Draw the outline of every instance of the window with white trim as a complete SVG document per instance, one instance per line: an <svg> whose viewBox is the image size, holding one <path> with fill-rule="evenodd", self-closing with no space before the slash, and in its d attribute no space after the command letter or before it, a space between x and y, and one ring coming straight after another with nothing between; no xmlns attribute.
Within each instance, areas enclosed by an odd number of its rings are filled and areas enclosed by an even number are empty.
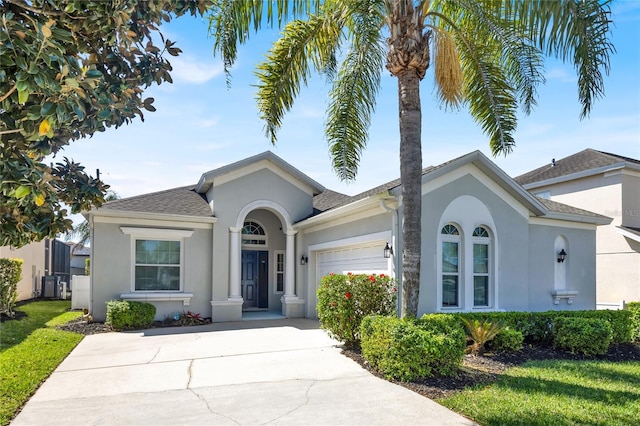
<svg viewBox="0 0 640 426"><path fill-rule="evenodd" d="M490 265L489 261L490 251L490 236L486 228L479 226L474 229L473 236L473 283L474 287L473 292L474 307L486 307L490 305L489 300L489 295Z"/></svg>
<svg viewBox="0 0 640 426"><path fill-rule="evenodd" d="M267 244L267 238L266 233L263 227L258 223L254 221L245 221L242 231L242 246L256 246L261 249L265 248Z"/></svg>
<svg viewBox="0 0 640 426"><path fill-rule="evenodd" d="M169 294L183 291L184 271L184 239L193 236L193 230L125 227L119 227L123 233L131 236L131 247L132 265L131 278L132 282L131 286L132 292L153 292Z"/></svg>
<svg viewBox="0 0 640 426"><path fill-rule="evenodd" d="M458 307L460 296L460 243L461 241L459 229L453 224L446 224L441 231L441 243L442 253L441 260L442 282L442 307Z"/></svg>
<svg viewBox="0 0 640 426"><path fill-rule="evenodd" d="M274 251L275 259L275 284L274 293L284 293L284 286L285 264L285 251Z"/></svg>
<svg viewBox="0 0 640 426"><path fill-rule="evenodd" d="M181 241L175 241L140 239L135 239L135 258L134 291L179 291L181 286Z"/></svg>

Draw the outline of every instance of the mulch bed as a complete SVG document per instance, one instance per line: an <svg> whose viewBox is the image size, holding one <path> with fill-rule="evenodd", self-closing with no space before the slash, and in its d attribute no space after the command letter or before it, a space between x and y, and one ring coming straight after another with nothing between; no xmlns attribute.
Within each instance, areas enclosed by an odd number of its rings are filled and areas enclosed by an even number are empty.
<svg viewBox="0 0 640 426"><path fill-rule="evenodd" d="M446 377L437 377L421 379L410 382L402 382L391 380L392 382L405 387L423 396L434 399L450 396L467 388L477 385L487 385L493 383L509 368L521 365L528 361L543 360L601 360L613 362L634 361L640 361L640 344L616 344L611 346L607 354L602 356L589 357L582 355L569 353L535 345L527 344L520 351L512 353L486 353L482 356L468 355L464 356L462 368L456 376ZM383 378L381 374L373 370L358 350L343 348L343 354L357 362L364 368L374 375Z"/></svg>

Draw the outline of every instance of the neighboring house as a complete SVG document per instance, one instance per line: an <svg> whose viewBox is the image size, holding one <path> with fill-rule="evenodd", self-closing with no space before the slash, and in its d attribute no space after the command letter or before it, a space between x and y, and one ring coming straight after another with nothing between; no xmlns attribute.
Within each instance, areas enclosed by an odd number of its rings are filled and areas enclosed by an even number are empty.
<svg viewBox="0 0 640 426"><path fill-rule="evenodd" d="M622 302L640 301L640 160L603 152L591 149L587 149L568 157L558 160L515 178L524 188L539 196L599 213L612 218L611 224L599 227L597 231L596 256L597 284L597 301L599 305L605 306Z"/></svg>
<svg viewBox="0 0 640 426"><path fill-rule="evenodd" d="M43 289L43 278L47 276L54 277L54 281L62 281L69 282L69 250L66 244L61 241L45 239L41 241L31 243L19 248L8 246L0 247L0 258L19 258L23 260L22 273L22 278L18 284L17 291L19 301L41 296ZM52 282L50 289L51 293L47 292L46 297L52 297L56 294L57 290Z"/></svg>
<svg viewBox="0 0 640 426"><path fill-rule="evenodd" d="M90 247L79 244L72 242L67 242L70 248L70 275L85 275L85 270L86 260L90 258Z"/></svg>
<svg viewBox="0 0 640 426"><path fill-rule="evenodd" d="M243 311L269 308L288 317L316 317L316 290L321 277L329 273L363 272L388 274L402 280L401 191L399 179L352 197L330 191L269 151L202 174L197 184L110 202L85 214L92 227L91 310L95 320L105 320L106 302L113 299L148 301L156 305L158 320L171 313L189 309L219 321L241 320ZM422 251L419 313L500 310L595 309L595 238L597 226L610 223L608 217L532 196L478 151L423 171ZM395 255L385 259L382 248L389 242ZM559 252L569 247L565 262L557 261Z"/></svg>

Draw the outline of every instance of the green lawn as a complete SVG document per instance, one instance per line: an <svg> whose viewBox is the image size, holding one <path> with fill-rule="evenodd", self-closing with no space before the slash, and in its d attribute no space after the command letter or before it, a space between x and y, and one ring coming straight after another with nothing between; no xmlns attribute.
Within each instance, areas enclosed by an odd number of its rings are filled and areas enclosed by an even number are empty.
<svg viewBox="0 0 640 426"><path fill-rule="evenodd" d="M80 316L82 312L69 312L70 301L39 301L20 306L17 310L27 313L27 317L17 321L10 321L0 324L0 425L6 425L40 385L53 371L82 339L82 335L52 328Z"/></svg>
<svg viewBox="0 0 640 426"><path fill-rule="evenodd" d="M505 375L494 384L481 388L465 391L452 397L442 399L437 402L469 417L484 426L497 425L527 425L532 426L565 425L640 425L640 362L623 362L617 363L597 361L545 361L527 363L520 367L508 370Z"/></svg>

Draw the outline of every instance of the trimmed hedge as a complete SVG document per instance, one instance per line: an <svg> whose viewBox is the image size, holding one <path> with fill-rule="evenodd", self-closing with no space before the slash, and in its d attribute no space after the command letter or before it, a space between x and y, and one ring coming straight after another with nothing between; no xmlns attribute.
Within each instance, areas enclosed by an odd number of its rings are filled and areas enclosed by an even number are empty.
<svg viewBox="0 0 640 426"><path fill-rule="evenodd" d="M445 314L426 315L419 319L373 316L364 317L361 326L361 342L362 354L369 363L387 378L408 381L418 378L431 377L437 374L445 376L455 374L461 365L466 343L466 336L457 319Z"/></svg>
<svg viewBox="0 0 640 426"><path fill-rule="evenodd" d="M152 304L144 302L128 301L120 301L112 300L107 303L107 311L105 323L112 326L116 330L136 329L147 328L153 324L156 311L156 307Z"/></svg>
<svg viewBox="0 0 640 426"><path fill-rule="evenodd" d="M632 340L640 342L640 302L631 302L626 304L626 308L625 309L631 313L632 333Z"/></svg>
<svg viewBox="0 0 640 426"><path fill-rule="evenodd" d="M554 326L554 339L553 344L555 348L569 351L572 353L581 353L587 355L603 355L607 353L612 339L612 328L609 322L605 319L583 318L560 317L556 319Z"/></svg>
<svg viewBox="0 0 640 426"><path fill-rule="evenodd" d="M554 335L554 325L557 319L561 317L598 319L606 320L612 328L612 343L625 343L633 341L634 329L633 313L628 310L584 310L580 311L557 311L535 312L495 312L473 313L456 313L455 316L501 323L508 327L521 332L526 340L549 346L553 345Z"/></svg>
<svg viewBox="0 0 640 426"><path fill-rule="evenodd" d="M507 327L501 329L494 338L486 343L486 349L497 352L516 352L522 349L524 338L521 332Z"/></svg>
<svg viewBox="0 0 640 426"><path fill-rule="evenodd" d="M21 278L22 271L23 259L13 258L14 259L0 258L0 314L4 314L11 318L15 315L13 310L17 301L17 285Z"/></svg>

